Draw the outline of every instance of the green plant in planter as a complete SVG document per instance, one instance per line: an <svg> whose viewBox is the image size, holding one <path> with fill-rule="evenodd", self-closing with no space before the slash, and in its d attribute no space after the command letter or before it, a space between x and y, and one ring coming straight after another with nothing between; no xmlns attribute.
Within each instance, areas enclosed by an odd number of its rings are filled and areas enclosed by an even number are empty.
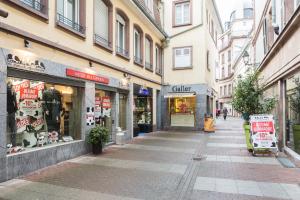
<svg viewBox="0 0 300 200"><path fill-rule="evenodd" d="M295 121L292 127L293 129L294 145L295 151L299 153L300 151L300 83L296 81L295 82L297 86L295 89L295 94L291 96L290 97L289 102L290 100L290 108L295 114Z"/></svg>
<svg viewBox="0 0 300 200"><path fill-rule="evenodd" d="M257 114L265 114L270 112L274 109L276 101L275 98L271 98L265 99L263 97L263 86L259 85L259 72L251 70L247 73L246 77L242 78L243 77L239 77L234 91L232 103L233 107L237 112L241 113L246 122L248 124L250 115Z"/></svg>
<svg viewBox="0 0 300 200"><path fill-rule="evenodd" d="M96 125L95 127L91 129L88 136L87 141L90 144L92 144L92 150L94 154L98 154L102 153L102 148L104 143L105 145L109 140L109 130L105 127L101 127L103 126Z"/></svg>
<svg viewBox="0 0 300 200"><path fill-rule="evenodd" d="M245 121L244 126L247 147L249 151L253 150L250 140L250 128L249 121L250 115L257 114L265 114L270 112L274 109L276 101L275 98L271 98L265 99L263 97L263 86L259 85L259 72L257 71L249 70L245 78L239 77L234 91L232 103L233 107L237 112L241 113Z"/></svg>

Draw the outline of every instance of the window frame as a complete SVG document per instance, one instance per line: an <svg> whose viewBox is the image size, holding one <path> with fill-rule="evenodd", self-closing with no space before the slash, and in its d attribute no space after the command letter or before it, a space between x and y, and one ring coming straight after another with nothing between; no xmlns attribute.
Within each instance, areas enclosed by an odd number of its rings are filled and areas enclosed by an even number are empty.
<svg viewBox="0 0 300 200"><path fill-rule="evenodd" d="M95 25L96 22L95 13L93 17L94 36L94 44L105 50L106 50L112 53L113 51L113 5L110 0L101 0L108 8L108 35L107 44L106 44L103 42L99 41L99 39L102 37L97 35ZM94 0L94 12L96 12L95 7L96 0L95 2ZM100 38L98 38L99 36Z"/></svg>
<svg viewBox="0 0 300 200"><path fill-rule="evenodd" d="M174 47L173 50L173 70L179 70L192 69L193 67L193 46L184 46L180 47ZM190 66L180 67L176 67L175 58L176 60L176 50L181 49L181 50L186 49L189 48L190 50Z"/></svg>
<svg viewBox="0 0 300 200"><path fill-rule="evenodd" d="M172 14L173 12L172 16L173 20L172 19L173 27L173 28L178 27L187 26L192 25L192 11L193 9L192 0L177 0L179 1L174 1L173 3ZM182 18L183 23L180 24L176 24L176 6L180 4L187 4L185 3L189 3L189 22L185 23L184 23L184 19L183 20ZM182 14L183 19L184 17L184 13L183 11ZM183 7L182 10L184 10Z"/></svg>
<svg viewBox="0 0 300 200"><path fill-rule="evenodd" d="M116 8L116 18L115 21L116 29L115 33L116 39L115 38L116 44L116 55L128 61L130 61L130 36L129 38L130 31L129 29L130 25L130 21L128 17L122 9ZM125 22L124 27L124 36L123 40L124 44L124 50L123 48L121 53L120 51L119 42L119 24L122 24L119 19L119 22L117 16L120 16L124 21Z"/></svg>
<svg viewBox="0 0 300 200"><path fill-rule="evenodd" d="M78 0L77 10L78 14L77 16L78 18L78 22L72 21L65 16L65 14L64 12L62 17L63 19L63 21L60 20L60 17L62 14L58 12L58 0L56 0L55 3L56 3L56 7L55 11L56 15L56 26L62 29L62 30L66 30L66 31L74 34L74 35L84 39L86 38L86 26L85 28L86 22L86 0ZM81 29L81 30L77 30L73 28L69 25L64 22L62 22L66 19L70 20L73 24L79 26L79 29ZM67 0L63 0L64 1L64 5ZM64 11L65 12L65 8Z"/></svg>
<svg viewBox="0 0 300 200"><path fill-rule="evenodd" d="M162 59L163 61L162 56L162 49L160 45L156 43L155 48L155 70L156 74L160 75L161 76L163 72L162 71L162 64L163 66ZM157 52L158 49L158 54Z"/></svg>
<svg viewBox="0 0 300 200"><path fill-rule="evenodd" d="M140 67L144 67L144 39L144 35L143 31L139 25L135 24L134 23L133 32L133 53L134 59L133 59L135 64L139 65ZM135 34L138 33L139 35L139 46L140 50L139 54L140 54L138 58L136 55L136 51L135 47L136 45Z"/></svg>
<svg viewBox="0 0 300 200"><path fill-rule="evenodd" d="M144 54L145 58L144 61L145 59L145 68L150 71L153 72L153 41L152 37L148 34L145 34L145 41L144 39L145 45L145 50ZM147 51L146 42L148 40L150 44L150 48L149 51L150 49L149 55L150 53L150 60L148 64L147 59L146 53Z"/></svg>
<svg viewBox="0 0 300 200"><path fill-rule="evenodd" d="M3 2L10 3L17 6L16 7L16 8L24 11L30 15L32 15L32 16L47 22L48 24L49 18L49 0L40 0L40 2L44 7L44 12L40 11L37 10L31 7L27 4L23 2L20 0L8 0Z"/></svg>

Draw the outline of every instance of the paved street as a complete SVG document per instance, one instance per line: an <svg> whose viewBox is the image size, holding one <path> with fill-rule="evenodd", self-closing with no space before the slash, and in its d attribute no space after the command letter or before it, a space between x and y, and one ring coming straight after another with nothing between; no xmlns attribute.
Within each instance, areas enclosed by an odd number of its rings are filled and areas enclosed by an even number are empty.
<svg viewBox="0 0 300 200"><path fill-rule="evenodd" d="M228 199L251 200L270 199L287 199L300 200L300 168L286 168L274 157L265 156L253 157L247 152L242 129L242 121L238 119L229 119L228 121L218 120L216 133L207 134L196 132L158 132L137 138L132 143L122 146L112 146L106 149L104 154L100 156L86 155L39 171L24 177L0 184L0 199L32 200L37 199L88 199L111 200L160 199L189 199L193 200L200 199L215 199L219 200Z"/></svg>

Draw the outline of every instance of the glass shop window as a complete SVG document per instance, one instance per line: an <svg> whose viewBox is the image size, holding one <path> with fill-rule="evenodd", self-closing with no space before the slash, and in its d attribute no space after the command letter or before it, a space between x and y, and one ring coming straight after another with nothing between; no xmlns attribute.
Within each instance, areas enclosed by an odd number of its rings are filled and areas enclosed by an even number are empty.
<svg viewBox="0 0 300 200"><path fill-rule="evenodd" d="M109 130L110 136L110 141L112 141L112 102L113 96L112 92L101 90L96 90L95 97L95 120L96 124L107 128Z"/></svg>
<svg viewBox="0 0 300 200"><path fill-rule="evenodd" d="M8 153L14 153L26 150L28 148L41 147L81 139L81 127L79 121L81 121L81 99L82 93L80 88L62 85L54 84L31 80L9 77L7 81L7 149Z"/></svg>
<svg viewBox="0 0 300 200"><path fill-rule="evenodd" d="M170 98L169 101L169 107L171 123L171 126L177 126L190 127L194 127L195 125L195 118L196 102L196 98L194 97L185 97L181 98Z"/></svg>

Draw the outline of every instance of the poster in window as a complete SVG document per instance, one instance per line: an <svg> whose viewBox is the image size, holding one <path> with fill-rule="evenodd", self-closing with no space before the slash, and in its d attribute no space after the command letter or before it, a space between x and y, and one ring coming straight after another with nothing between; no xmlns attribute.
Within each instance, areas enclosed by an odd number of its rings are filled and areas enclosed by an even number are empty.
<svg viewBox="0 0 300 200"><path fill-rule="evenodd" d="M102 97L102 109L103 109L102 113L103 117L110 117L111 115L111 104L110 97L108 96L104 96L106 97Z"/></svg>

